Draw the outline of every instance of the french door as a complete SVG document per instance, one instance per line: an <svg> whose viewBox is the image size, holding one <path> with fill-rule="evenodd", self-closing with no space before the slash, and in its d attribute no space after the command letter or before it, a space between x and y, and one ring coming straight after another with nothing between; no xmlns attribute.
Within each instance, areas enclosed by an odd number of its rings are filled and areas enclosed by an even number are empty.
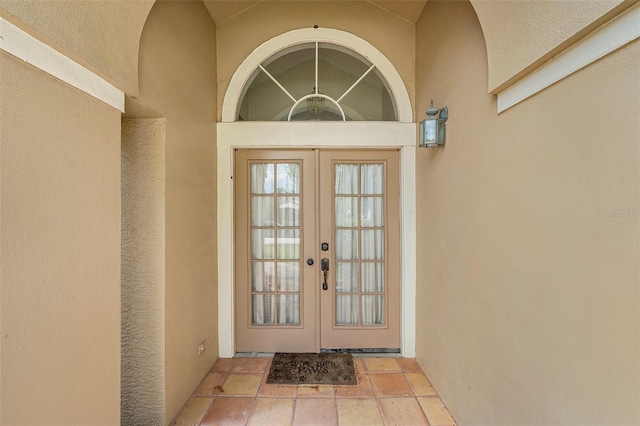
<svg viewBox="0 0 640 426"><path fill-rule="evenodd" d="M400 248L398 150L265 150L249 149L236 151L234 179L235 183L235 290L236 348L237 352L316 352L322 349L373 348L400 348Z"/></svg>

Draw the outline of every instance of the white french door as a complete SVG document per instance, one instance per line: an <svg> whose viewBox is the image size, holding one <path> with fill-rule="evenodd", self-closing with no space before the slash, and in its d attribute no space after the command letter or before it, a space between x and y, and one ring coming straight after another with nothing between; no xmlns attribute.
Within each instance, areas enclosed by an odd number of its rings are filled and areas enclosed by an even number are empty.
<svg viewBox="0 0 640 426"><path fill-rule="evenodd" d="M398 150L237 150L235 161L235 254L236 348L238 352L259 351L313 352L325 348L400 348L400 251Z"/></svg>

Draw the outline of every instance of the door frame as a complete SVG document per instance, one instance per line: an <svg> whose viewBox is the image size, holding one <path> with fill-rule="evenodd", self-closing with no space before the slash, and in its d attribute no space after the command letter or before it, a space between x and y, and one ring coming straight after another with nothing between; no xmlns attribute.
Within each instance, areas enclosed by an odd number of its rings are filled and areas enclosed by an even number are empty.
<svg viewBox="0 0 640 426"><path fill-rule="evenodd" d="M416 187L415 172L416 142L416 124L396 122L233 122L217 124L217 168L218 292L218 337L220 357L231 357L235 356L234 291L234 221L233 174L236 148L268 149L289 148L343 148L347 149L370 148L400 148L401 246L401 354L406 357L415 357L416 306Z"/></svg>

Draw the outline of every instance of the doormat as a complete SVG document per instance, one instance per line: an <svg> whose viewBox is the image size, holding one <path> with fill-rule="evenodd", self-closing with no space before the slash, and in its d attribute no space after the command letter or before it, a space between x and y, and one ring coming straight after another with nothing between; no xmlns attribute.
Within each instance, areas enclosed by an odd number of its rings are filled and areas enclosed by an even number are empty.
<svg viewBox="0 0 640 426"><path fill-rule="evenodd" d="M357 379L352 355L347 353L275 353L266 383L271 384L297 385L302 384L343 385L357 385Z"/></svg>

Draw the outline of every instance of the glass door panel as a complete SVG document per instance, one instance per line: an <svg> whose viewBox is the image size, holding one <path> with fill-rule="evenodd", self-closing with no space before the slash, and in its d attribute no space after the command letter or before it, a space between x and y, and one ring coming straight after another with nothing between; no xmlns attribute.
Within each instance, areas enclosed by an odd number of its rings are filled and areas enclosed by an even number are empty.
<svg viewBox="0 0 640 426"><path fill-rule="evenodd" d="M251 199L251 224L252 284L252 325L300 325L300 222L299 217L300 165L296 162L265 162L256 160L250 163ZM283 193L293 196L277 196ZM276 216L279 221L273 221Z"/></svg>
<svg viewBox="0 0 640 426"><path fill-rule="evenodd" d="M336 265L331 275L334 279L335 285L322 292L322 320L321 343L323 348L399 348L399 212L398 151L321 151L320 170L322 182L331 180L332 184L321 188L321 238L330 237L333 247L331 263ZM324 309L329 302L334 305L332 309Z"/></svg>
<svg viewBox="0 0 640 426"><path fill-rule="evenodd" d="M316 281L314 268L302 261L312 256L314 248L315 198L315 155L314 151L239 150L236 154L235 188L236 206L236 242L235 246L236 272L235 288L236 300L236 343L238 351L313 351L317 349L317 311L314 285Z"/></svg>

